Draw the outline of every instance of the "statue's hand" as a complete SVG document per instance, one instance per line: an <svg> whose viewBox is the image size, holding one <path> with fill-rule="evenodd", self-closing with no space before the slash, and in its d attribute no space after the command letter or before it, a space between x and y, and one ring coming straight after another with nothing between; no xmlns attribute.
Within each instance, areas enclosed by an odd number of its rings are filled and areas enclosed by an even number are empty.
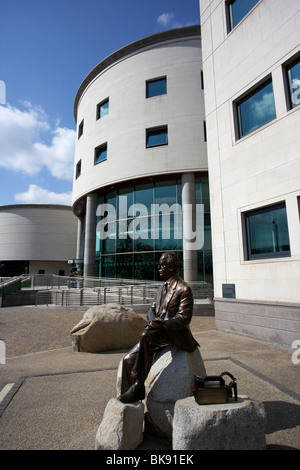
<svg viewBox="0 0 300 470"><path fill-rule="evenodd" d="M156 322L162 323L164 321L160 316L159 318L158 316L154 318L153 321Z"/></svg>

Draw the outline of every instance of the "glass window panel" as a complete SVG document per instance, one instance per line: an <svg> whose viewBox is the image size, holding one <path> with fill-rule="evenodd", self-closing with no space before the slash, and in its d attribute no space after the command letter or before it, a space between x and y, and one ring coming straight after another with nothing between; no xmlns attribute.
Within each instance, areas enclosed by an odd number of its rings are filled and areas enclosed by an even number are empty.
<svg viewBox="0 0 300 470"><path fill-rule="evenodd" d="M196 204L204 204L204 211L206 212L210 212L209 188L208 178L205 176L198 176L200 177L196 177L196 182L195 180L196 186Z"/></svg>
<svg viewBox="0 0 300 470"><path fill-rule="evenodd" d="M135 254L134 257L134 278L138 280L153 280L155 267L154 260L154 253L152 252L150 253L143 253Z"/></svg>
<svg viewBox="0 0 300 470"><path fill-rule="evenodd" d="M83 119L78 128L78 139L80 138L83 133L84 120Z"/></svg>
<svg viewBox="0 0 300 470"><path fill-rule="evenodd" d="M250 212L246 214L246 227L247 233L248 255L248 259L265 258L285 256L290 256L290 249L288 228L285 204L278 204L278 205Z"/></svg>
<svg viewBox="0 0 300 470"><path fill-rule="evenodd" d="M267 123L276 118L275 104L274 99L272 81L271 79L237 103L238 118L239 124L239 138L240 138L252 132Z"/></svg>
<svg viewBox="0 0 300 470"><path fill-rule="evenodd" d="M153 223L155 223L156 232L155 245L155 250L177 250L178 246L178 239L182 239L182 227L180 226L180 222L182 225L182 217L175 215L172 213L169 215L165 215L157 217L153 217Z"/></svg>
<svg viewBox="0 0 300 470"><path fill-rule="evenodd" d="M111 253L115 253L116 249L116 231L117 223L115 222L110 222L112 223L107 223L98 225L99 233L99 237L101 241L102 239L102 253L106 254Z"/></svg>
<svg viewBox="0 0 300 470"><path fill-rule="evenodd" d="M172 181L168 181L155 183L155 187L154 189L155 193L155 197L154 200L155 204L167 204L171 206L177 202L177 195L176 180L170 180Z"/></svg>
<svg viewBox="0 0 300 470"><path fill-rule="evenodd" d="M119 219L124 219L128 218L128 210L133 204L133 195L134 189L135 188L132 187L120 190L119 189L118 198L118 215Z"/></svg>
<svg viewBox="0 0 300 470"><path fill-rule="evenodd" d="M102 256L100 260L100 267L99 269L100 277L114 278L116 273L116 262L115 255L112 255L108 256Z"/></svg>
<svg viewBox="0 0 300 470"><path fill-rule="evenodd" d="M101 162L102 161L107 159L107 144L105 144L100 146L95 149L95 158L94 163L97 164Z"/></svg>
<svg viewBox="0 0 300 470"><path fill-rule="evenodd" d="M182 215L178 216L172 212L176 208L181 207L181 180L172 179L155 183L140 184L135 187L130 187L98 196L96 242L96 265L97 275L104 277L112 277L160 280L158 271L154 264L154 259L158 261L162 253L168 250L175 250L182 259ZM196 182L199 186L197 201L205 198L208 191L208 184L207 177L198 174ZM155 216L151 214L151 205L155 202L159 207L164 204L167 209ZM103 211L102 203L112 205L112 213L114 217ZM209 217L205 225L205 240L208 232L210 237ZM136 201L136 213L133 206L131 217L127 211ZM134 271L136 262L138 262L136 273ZM123 196L126 200L126 204L121 200ZM208 242L205 248L212 246ZM103 233L107 234L107 238L103 237ZM181 264L181 277L183 269Z"/></svg>
<svg viewBox="0 0 300 470"><path fill-rule="evenodd" d="M99 119L105 116L109 113L109 99L107 99L101 103L97 105L97 119Z"/></svg>
<svg viewBox="0 0 300 470"><path fill-rule="evenodd" d="M77 179L81 174L81 161L80 159L76 165L76 174L75 178Z"/></svg>
<svg viewBox="0 0 300 470"><path fill-rule="evenodd" d="M228 2L229 24L229 28L230 30L234 28L248 13L259 1L260 0L233 0L229 2Z"/></svg>
<svg viewBox="0 0 300 470"><path fill-rule="evenodd" d="M116 191L112 191L114 192L107 193L106 196L106 204L111 204L109 205L113 206L116 215L116 213L117 195ZM112 211L113 213L113 208Z"/></svg>
<svg viewBox="0 0 300 470"><path fill-rule="evenodd" d="M132 219L123 219L118 221L117 244L117 252L132 252L133 250L133 233L130 229L132 221Z"/></svg>
<svg viewBox="0 0 300 470"><path fill-rule="evenodd" d="M152 232L151 221L151 217L138 217L133 219L129 226L129 230L133 230L134 246L134 251L152 251L154 247L154 238Z"/></svg>
<svg viewBox="0 0 300 470"><path fill-rule="evenodd" d="M152 129L148 129L146 132L146 146L147 148L156 146L167 145L168 143L168 132L167 127L162 127L160 128Z"/></svg>
<svg viewBox="0 0 300 470"><path fill-rule="evenodd" d="M134 266L133 259L133 254L128 254L124 255L117 255L116 258L116 276L117 278L128 279L132 279L133 277L133 264Z"/></svg>
<svg viewBox="0 0 300 470"><path fill-rule="evenodd" d="M286 70L287 70L288 81L289 91L290 108L294 108L300 104L300 56L298 59L288 66Z"/></svg>
<svg viewBox="0 0 300 470"><path fill-rule="evenodd" d="M104 202L104 196L103 195L99 196L98 195L98 200L96 214L96 257L100 258L99 257L102 252L103 248L103 238L101 237L100 228L100 223L103 218L102 214L101 216L101 211L100 206L105 203Z"/></svg>
<svg viewBox="0 0 300 470"><path fill-rule="evenodd" d="M153 184L146 184L144 185L139 185L135 187L134 198L134 204L140 204L144 205L150 215L151 209L151 204L153 204Z"/></svg>
<svg viewBox="0 0 300 470"><path fill-rule="evenodd" d="M163 77L158 79L152 80L146 82L146 97L149 98L155 96L166 94L166 77Z"/></svg>
<svg viewBox="0 0 300 470"><path fill-rule="evenodd" d="M177 199L178 205L179 203L182 207L182 186L181 181L177 181Z"/></svg>

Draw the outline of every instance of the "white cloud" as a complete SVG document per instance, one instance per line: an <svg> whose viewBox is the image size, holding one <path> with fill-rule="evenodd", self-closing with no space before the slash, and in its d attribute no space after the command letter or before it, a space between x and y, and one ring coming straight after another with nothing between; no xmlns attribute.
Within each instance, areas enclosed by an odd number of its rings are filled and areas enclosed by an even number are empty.
<svg viewBox="0 0 300 470"><path fill-rule="evenodd" d="M25 110L20 110L9 105L5 106L0 106L0 143L1 153L0 166L12 171L24 173L30 175L36 175L45 167L56 179L72 180L73 172L75 141L75 131L67 128L57 127L52 131L46 114L41 107L33 106L28 102L24 102ZM42 141L41 135L46 132L51 134L51 142L49 146Z"/></svg>
<svg viewBox="0 0 300 470"><path fill-rule="evenodd" d="M163 12L157 19L157 23L161 25L163 28L168 29L172 29L179 28L187 26L191 26L195 24L197 24L198 20L194 21L184 22L186 23L176 21L175 18L174 14L171 12Z"/></svg>
<svg viewBox="0 0 300 470"><path fill-rule="evenodd" d="M26 204L58 204L67 205L71 206L72 194L71 192L61 193L56 193L43 188L37 185L31 184L26 192L20 193L15 194L15 201L21 203Z"/></svg>
<svg viewBox="0 0 300 470"><path fill-rule="evenodd" d="M168 28L174 17L174 14L172 13L163 13L157 18L157 22L163 26L167 28Z"/></svg>

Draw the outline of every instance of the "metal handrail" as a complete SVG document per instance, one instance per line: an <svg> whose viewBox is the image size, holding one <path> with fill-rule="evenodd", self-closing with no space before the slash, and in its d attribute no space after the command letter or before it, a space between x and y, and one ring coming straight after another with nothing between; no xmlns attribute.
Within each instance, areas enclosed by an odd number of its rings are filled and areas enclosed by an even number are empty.
<svg viewBox="0 0 300 470"><path fill-rule="evenodd" d="M52 289L47 289L38 291L36 297L36 305L56 305L64 307L69 306L86 306L99 305L112 302L120 304L135 305L143 305L151 303L157 291L157 287L161 282L131 283L116 284L116 279L114 279L114 285L103 285L99 287L81 287L79 278L72 278L72 284L66 288ZM200 299L207 299L212 303L213 293L211 286L207 283L193 283L193 292L195 300Z"/></svg>
<svg viewBox="0 0 300 470"><path fill-rule="evenodd" d="M0 284L0 297L4 297L20 290L25 286L23 285L29 281L31 285L32 284L32 280L31 276L25 275L19 275L21 276L16 276L4 281Z"/></svg>

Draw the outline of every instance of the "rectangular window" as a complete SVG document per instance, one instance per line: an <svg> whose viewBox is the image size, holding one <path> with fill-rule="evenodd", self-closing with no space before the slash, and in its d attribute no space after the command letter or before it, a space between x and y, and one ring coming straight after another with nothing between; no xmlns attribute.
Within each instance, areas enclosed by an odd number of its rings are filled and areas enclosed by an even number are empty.
<svg viewBox="0 0 300 470"><path fill-rule="evenodd" d="M79 125L78 130L78 139L80 138L83 133L84 120L83 119Z"/></svg>
<svg viewBox="0 0 300 470"><path fill-rule="evenodd" d="M260 0L229 0L226 5L227 9L227 13L228 33L237 26L237 25L250 11Z"/></svg>
<svg viewBox="0 0 300 470"><path fill-rule="evenodd" d="M146 130L146 148L150 148L152 147L166 145L168 144L168 130L167 126L163 126L161 127L149 129Z"/></svg>
<svg viewBox="0 0 300 470"><path fill-rule="evenodd" d="M206 125L206 121L203 121L203 128L204 138L204 142L207 142L207 136Z"/></svg>
<svg viewBox="0 0 300 470"><path fill-rule="evenodd" d="M204 75L202 70L201 73L201 89L204 90Z"/></svg>
<svg viewBox="0 0 300 470"><path fill-rule="evenodd" d="M152 80L148 80L146 83L146 98L150 98L156 96L162 95L167 93L167 88L166 77L160 77L162 78L157 78Z"/></svg>
<svg viewBox="0 0 300 470"><path fill-rule="evenodd" d="M81 174L81 161L80 159L76 165L76 180Z"/></svg>
<svg viewBox="0 0 300 470"><path fill-rule="evenodd" d="M285 203L280 203L278 204L251 211L245 213L245 227L246 233L247 255L247 260L271 258L290 256L290 248L288 228L287 217Z"/></svg>
<svg viewBox="0 0 300 470"><path fill-rule="evenodd" d="M107 159L107 143L97 147L95 150L94 163L95 165Z"/></svg>
<svg viewBox="0 0 300 470"><path fill-rule="evenodd" d="M109 98L106 99L97 105L97 111L96 118L97 120L102 118L108 114L109 112Z"/></svg>
<svg viewBox="0 0 300 470"><path fill-rule="evenodd" d="M299 57L285 67L288 96L288 104L290 110L300 105L300 57Z"/></svg>
<svg viewBox="0 0 300 470"><path fill-rule="evenodd" d="M237 119L238 129L238 139L254 131L276 118L276 114L273 90L272 80L270 79L264 83L246 96L236 102Z"/></svg>

